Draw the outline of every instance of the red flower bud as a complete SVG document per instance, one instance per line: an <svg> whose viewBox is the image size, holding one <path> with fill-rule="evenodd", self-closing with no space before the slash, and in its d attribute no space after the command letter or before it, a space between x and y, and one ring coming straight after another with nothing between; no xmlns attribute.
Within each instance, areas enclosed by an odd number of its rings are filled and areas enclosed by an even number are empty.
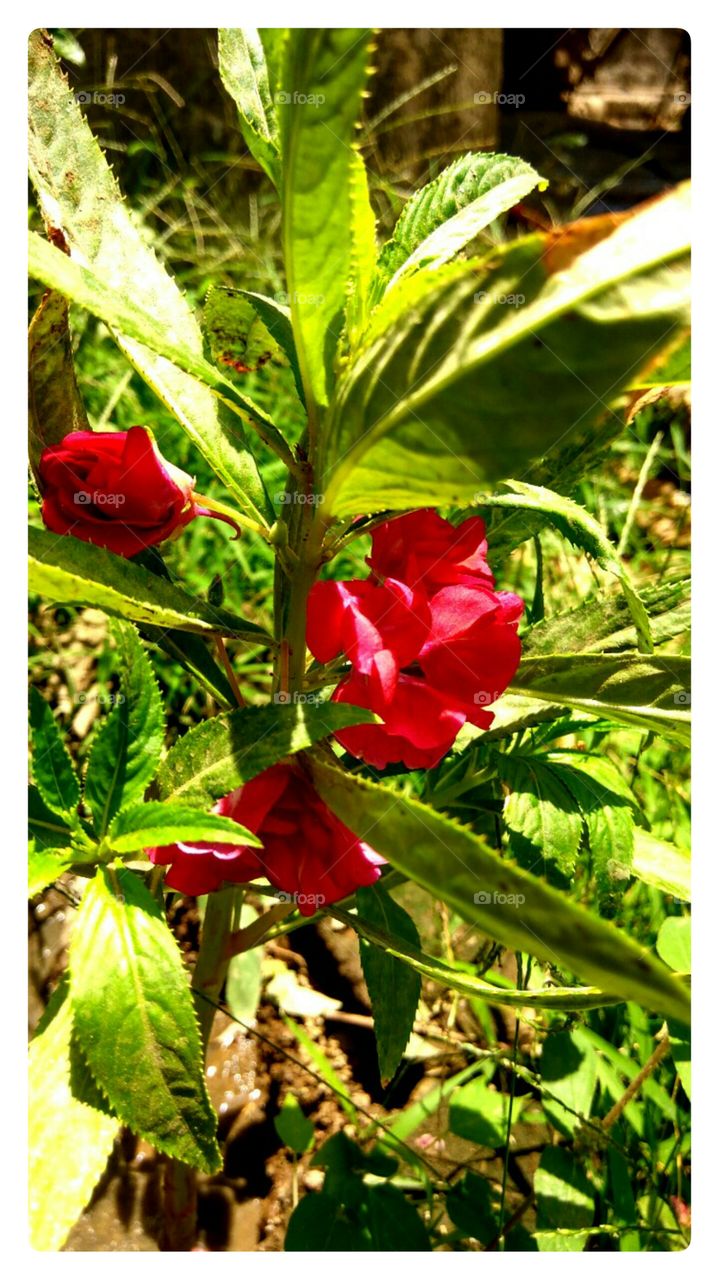
<svg viewBox="0 0 719 1280"><path fill-rule="evenodd" d="M148 428L135 425L125 432L72 432L60 444L47 447L40 458L40 483L43 495L42 518L49 529L60 534L69 534L128 558L163 541L201 514L230 523L239 537L240 529L231 511L209 499L194 496L194 479L162 457Z"/></svg>

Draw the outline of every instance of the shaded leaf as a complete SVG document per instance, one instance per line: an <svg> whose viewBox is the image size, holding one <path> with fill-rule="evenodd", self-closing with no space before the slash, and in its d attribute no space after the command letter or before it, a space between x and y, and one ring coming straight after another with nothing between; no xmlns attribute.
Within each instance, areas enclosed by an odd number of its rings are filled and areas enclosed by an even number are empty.
<svg viewBox="0 0 719 1280"><path fill-rule="evenodd" d="M553 1125L566 1136L571 1137L581 1125L578 1117L590 1118L591 1107L597 1083L597 1059L594 1050L573 1032L561 1031L547 1036L542 1048L540 1067L542 1080L552 1096L567 1104L568 1110L543 1094L542 1101L543 1110Z"/></svg>
<svg viewBox="0 0 719 1280"><path fill-rule="evenodd" d="M39 461L44 448L60 442L70 432L90 429L84 406L77 387L68 318L67 301L60 295L49 291L42 299L30 325L28 336L29 450L30 463L35 480L39 486Z"/></svg>
<svg viewBox="0 0 719 1280"><path fill-rule="evenodd" d="M594 600L586 600L577 608L545 619L530 627L522 637L523 655L527 658L562 652L617 652L635 647L635 631L626 599L617 593L603 593ZM686 578L679 578L643 588L639 593L648 617L654 646L659 645L688 631L691 617L690 602L690 581Z"/></svg>
<svg viewBox="0 0 719 1280"><path fill-rule="evenodd" d="M225 984L225 1003L231 1012L240 1022L254 1024L260 999L262 984L262 965L263 955L261 946L251 948L232 957L229 964ZM249 903L243 902L238 927L246 927L259 917L257 912Z"/></svg>
<svg viewBox="0 0 719 1280"><path fill-rule="evenodd" d="M446 1210L452 1221L462 1232L486 1245L493 1241L498 1234L499 1226L498 1219L493 1206L492 1186L487 1179L469 1170L448 1192L445 1202Z"/></svg>
<svg viewBox="0 0 719 1280"><path fill-rule="evenodd" d="M390 1183L367 1187L366 1192L366 1219L372 1243L372 1249L376 1252L410 1252L431 1251L430 1240L426 1229L416 1209L412 1206L399 1189Z"/></svg>
<svg viewBox="0 0 719 1280"><path fill-rule="evenodd" d="M381 1080L386 1086L397 1071L412 1032L421 990L421 980L418 974L386 951L363 939L359 945L363 973L371 1001ZM356 899L359 912L399 942L405 941L415 948L420 948L420 936L411 917L379 883L373 886L357 889Z"/></svg>
<svg viewBox="0 0 719 1280"><path fill-rule="evenodd" d="M418 286L419 275L398 288L395 302L375 312L362 347L339 379L327 428L327 450L317 487L325 494L326 510L340 517L370 511L476 501L480 488L509 474L525 474L528 463L571 432L584 433L687 318L687 194L682 188L623 219L605 218L598 232L591 219L546 235L534 235L493 251L486 259L440 268L432 287Z"/></svg>
<svg viewBox="0 0 719 1280"><path fill-rule="evenodd" d="M284 1246L285 1252L329 1252L338 1253L371 1251L373 1247L368 1228L348 1218L341 1204L323 1192L306 1195L295 1208L288 1223Z"/></svg>
<svg viewBox="0 0 719 1280"><path fill-rule="evenodd" d="M690 686L691 666L689 658L666 654L642 655L614 654L565 654L523 659L510 687L511 691L530 695L534 699L569 707L685 742L690 738Z"/></svg>
<svg viewBox="0 0 719 1280"><path fill-rule="evenodd" d="M541 1251L558 1251L581 1252L588 1237L578 1229L591 1226L594 1218L594 1198L593 1189L580 1164L571 1152L559 1147L546 1147L543 1153L534 1179L534 1189L537 1202L537 1242ZM553 1234L557 1229L574 1230L576 1234L558 1237Z"/></svg>
<svg viewBox="0 0 719 1280"><path fill-rule="evenodd" d="M294 1094L288 1092L279 1111L274 1120L274 1126L282 1142L297 1154L302 1154L309 1149L314 1138L314 1127L310 1120L306 1117L297 1099Z"/></svg>
<svg viewBox="0 0 719 1280"><path fill-rule="evenodd" d="M456 1135L476 1144L493 1148L504 1147L506 1143L510 1101L509 1096L492 1089L484 1079L478 1078L461 1087L453 1094L450 1104L450 1129ZM523 1099L514 1099L513 1120L517 1119L523 1103Z"/></svg>
<svg viewBox="0 0 719 1280"><path fill-rule="evenodd" d="M648 615L641 597L634 587L628 569L599 524L582 506L567 497L540 486L532 485L515 480L506 480L503 484L513 492L480 499L479 506L518 508L532 512L539 512L574 545L593 557L604 568L615 574L620 580L625 599L637 633L638 647L641 652L653 652L653 642ZM568 646L566 642L561 646L565 651Z"/></svg>
<svg viewBox="0 0 719 1280"><path fill-rule="evenodd" d="M61 817L48 808L39 790L31 785L28 794L28 821L30 837L34 839L38 851L55 849L65 851L72 843L74 831Z"/></svg>

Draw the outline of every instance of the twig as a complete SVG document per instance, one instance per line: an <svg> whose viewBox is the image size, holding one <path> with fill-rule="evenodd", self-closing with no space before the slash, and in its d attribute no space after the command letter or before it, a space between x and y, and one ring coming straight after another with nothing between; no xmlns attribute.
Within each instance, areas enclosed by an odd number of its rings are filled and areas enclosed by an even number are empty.
<svg viewBox="0 0 719 1280"><path fill-rule="evenodd" d="M668 1032L665 1027L662 1032L660 1041L655 1050L637 1075L631 1082L623 1095L614 1105L602 1120L601 1125L605 1130L609 1130L619 1118L628 1104L638 1092L646 1080L652 1073L666 1055L669 1049L669 1039Z"/></svg>

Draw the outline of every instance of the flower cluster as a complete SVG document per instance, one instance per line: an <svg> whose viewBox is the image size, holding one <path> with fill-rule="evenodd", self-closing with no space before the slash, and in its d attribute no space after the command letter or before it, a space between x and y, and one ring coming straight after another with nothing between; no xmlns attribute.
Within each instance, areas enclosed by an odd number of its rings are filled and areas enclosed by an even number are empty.
<svg viewBox="0 0 719 1280"><path fill-rule="evenodd" d="M65 436L61 443L47 447L40 457L39 478L43 498L42 517L48 529L59 534L69 534L125 557L130 557L165 540L200 514L227 519L225 515L199 504L194 494L194 479L162 457L149 430L142 426L133 426L128 431L116 432L75 431Z"/></svg>
<svg viewBox="0 0 719 1280"><path fill-rule="evenodd" d="M324 664L344 654L352 669L338 684L332 699L370 709L382 718L383 724L354 726L337 733L338 740L352 754L380 769L399 761L409 768L431 768L446 754L466 721L480 728L489 728L494 714L486 709L508 686L519 664L521 647L517 629L524 603L513 593L494 590L494 580L486 560L487 545L483 520L472 516L456 528L432 510L419 510L387 521L374 531L368 561L372 575L365 580L319 582L309 596L307 642L314 657Z"/></svg>
<svg viewBox="0 0 719 1280"><path fill-rule="evenodd" d="M262 849L242 845L182 843L146 850L152 863L171 866L165 884L185 894L200 895L219 889L224 882L246 883L262 875L291 898L305 917L313 914L317 907L340 900L361 886L371 885L379 876L384 859L349 830L325 805L297 762L278 763L219 801L212 812L234 819L262 839Z"/></svg>

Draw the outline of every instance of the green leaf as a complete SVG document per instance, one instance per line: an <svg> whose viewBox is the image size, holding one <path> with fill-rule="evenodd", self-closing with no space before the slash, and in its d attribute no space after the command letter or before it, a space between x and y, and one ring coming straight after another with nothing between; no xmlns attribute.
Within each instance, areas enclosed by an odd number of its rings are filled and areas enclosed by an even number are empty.
<svg viewBox="0 0 719 1280"><path fill-rule="evenodd" d="M375 297L407 273L429 265L438 266L453 256L500 215L524 198L542 180L532 167L522 160L508 155L487 153L469 153L458 158L410 199L399 218L392 236L381 251L373 293Z"/></svg>
<svg viewBox="0 0 719 1280"><path fill-rule="evenodd" d="M653 641L648 615L641 597L635 589L625 564L597 521L581 506L569 498L542 487L511 480L502 483L513 492L479 498L479 505L500 508L506 507L540 513L574 545L596 559L600 566L615 574L620 581L626 602L637 632L638 647L641 652L653 652ZM567 649L566 642L561 648Z"/></svg>
<svg viewBox="0 0 719 1280"><path fill-rule="evenodd" d="M37 787L31 786L28 793L28 822L30 835L35 841L38 851L54 849L65 851L72 843L75 833L67 823L47 806Z"/></svg>
<svg viewBox="0 0 719 1280"><path fill-rule="evenodd" d="M309 1149L314 1139L314 1127L310 1120L305 1116L299 1103L294 1094L288 1092L274 1121L274 1125L278 1135L284 1144L294 1152L301 1155Z"/></svg>
<svg viewBox="0 0 719 1280"><path fill-rule="evenodd" d="M446 1210L453 1223L466 1235L479 1240L483 1244L488 1244L496 1238L499 1228L497 1216L494 1210L491 1185L487 1179L469 1170L448 1192L445 1202Z"/></svg>
<svg viewBox="0 0 719 1280"><path fill-rule="evenodd" d="M546 872L554 867L566 878L570 877L575 866L583 829L583 820L573 795L562 772L541 756L526 756L512 754L502 758L503 776L512 790L505 800L504 817L509 833L510 849L521 865L532 872Z"/></svg>
<svg viewBox="0 0 719 1280"><path fill-rule="evenodd" d="M56 880L75 861L81 860L71 848L64 849L40 850L31 847L29 851L28 866L28 899L33 898Z"/></svg>
<svg viewBox="0 0 719 1280"><path fill-rule="evenodd" d="M686 917L670 917L662 922L657 939L656 947L659 955L670 968L678 972L691 973L691 920Z"/></svg>
<svg viewBox="0 0 719 1280"><path fill-rule="evenodd" d="M599 594L596 599L583 601L578 608L546 618L529 628L522 637L523 657L536 657L563 652L615 652L634 648L635 632L626 598L615 591ZM691 586L689 578L678 578L645 588L639 593L649 620L653 644L657 646L688 631L691 619L690 600Z"/></svg>
<svg viewBox="0 0 719 1280"><path fill-rule="evenodd" d="M670 654L636 655L562 654L523 659L510 687L511 691L529 695L534 699L575 709L645 730L651 730L682 742L688 742L690 734L690 659Z"/></svg>
<svg viewBox="0 0 719 1280"><path fill-rule="evenodd" d="M30 557L29 581L31 590L60 603L82 604L99 608L108 614L146 624L208 634L215 633L252 642L270 643L270 639L260 627L223 609L214 608L200 598L192 596L181 588L157 576L133 561L67 535L59 535L30 527L28 534Z"/></svg>
<svg viewBox="0 0 719 1280"><path fill-rule="evenodd" d="M450 1103L450 1130L454 1134L478 1145L487 1146L495 1149L504 1146L506 1142L510 1100L508 1096L490 1088L484 1079L479 1078L469 1082L454 1093ZM516 1119L521 1108L522 1099L516 1099L512 1115Z"/></svg>
<svg viewBox="0 0 719 1280"><path fill-rule="evenodd" d="M288 464L294 464L293 456L286 441L270 418L194 348L178 339L173 328L162 325L155 314L139 304L136 297L122 293L119 285L113 286L92 268L71 259L33 232L29 232L29 274L74 301L124 336L120 343L146 381L170 408L228 489L238 507L268 525L274 513L253 459L246 446L243 424L248 419L261 438ZM179 409L171 402L170 392L149 364L149 357L143 362L138 353L145 347L163 359L154 363L162 372L170 368L170 376L187 374L203 388L208 388L221 401L214 429L206 420L201 437L192 427L192 419L179 417ZM221 414L223 404L233 411L231 417Z"/></svg>
<svg viewBox="0 0 719 1280"><path fill-rule="evenodd" d="M691 898L691 860L689 852L658 838L639 827L635 827L633 845L632 874L641 880L683 901L689 902Z"/></svg>
<svg viewBox="0 0 719 1280"><path fill-rule="evenodd" d="M405 874L455 910L464 919L507 946L562 966L620 997L634 1000L686 1022L689 1015L689 996L681 983L623 932L595 916L534 877L499 857L482 839L419 802L314 760L313 771L316 787L328 805L346 825Z"/></svg>
<svg viewBox="0 0 719 1280"><path fill-rule="evenodd" d="M370 305L371 286L377 260L376 223L370 200L367 170L360 152L352 151L349 179L350 211L350 266L346 320L350 348L355 345L365 327Z"/></svg>
<svg viewBox="0 0 719 1280"><path fill-rule="evenodd" d="M282 68L285 48L289 37L289 28L275 27L271 28L260 28L259 33L262 43L264 52L270 91L274 98L281 88Z"/></svg>
<svg viewBox="0 0 719 1280"><path fill-rule="evenodd" d="M608 759L577 751L547 751L532 753L517 749L510 754L501 753L497 758L502 778L513 788L506 800L504 814L510 836L510 848L522 866L531 871L556 869L566 881L574 871L582 835L585 831L599 890L605 896L629 879L632 860L635 800L617 768Z"/></svg>
<svg viewBox="0 0 719 1280"><path fill-rule="evenodd" d="M432 1250L427 1230L418 1213L398 1188L390 1183L366 1188L365 1212L373 1251L380 1253L393 1251L402 1252L428 1252Z"/></svg>
<svg viewBox="0 0 719 1280"><path fill-rule="evenodd" d="M687 1097L691 1100L691 1044L684 1027L677 1028L670 1022L668 1027L672 1061Z"/></svg>
<svg viewBox="0 0 719 1280"><path fill-rule="evenodd" d="M71 995L77 1039L96 1080L121 1120L162 1152L212 1174L222 1166L216 1138L216 1119L206 1091L200 1040L188 981L178 947L154 899L135 874L125 869L114 872L101 868L87 889L77 916L70 954Z"/></svg>
<svg viewBox="0 0 719 1280"><path fill-rule="evenodd" d="M97 835L104 835L113 816L121 809L139 799L154 776L164 743L164 715L159 691L149 659L132 623L116 621L112 628L116 643L121 692L117 695L116 704L94 733L89 751L85 785L85 798L92 812Z"/></svg>
<svg viewBox="0 0 719 1280"><path fill-rule="evenodd" d="M516 989L480 979L470 971L450 965L392 936L355 912L351 913L334 904L329 911L332 915L357 931L359 935L381 948L418 972L436 982L471 998L478 998L494 1005L524 1008L541 1008L578 1011L620 1002L616 996L594 987L551 987L535 989Z"/></svg>
<svg viewBox="0 0 719 1280"><path fill-rule="evenodd" d="M280 353L279 346L245 292L227 287L212 285L208 291L203 312L203 329L208 341L212 359L217 364L234 370L240 375L255 371L272 359L277 359Z"/></svg>
<svg viewBox="0 0 719 1280"><path fill-rule="evenodd" d="M354 133L367 74L371 32L360 28L291 28L285 50L281 92L277 97L283 164L282 196L284 253L294 335L308 403L323 405L328 401L334 351L330 332L344 308L352 261L351 175Z"/></svg>
<svg viewBox="0 0 719 1280"><path fill-rule="evenodd" d="M35 782L47 805L55 812L63 815L72 823L72 816L76 811L80 796L80 786L70 755L65 745L58 725L48 704L36 688L32 687L30 693L30 723L33 751L32 769Z"/></svg>
<svg viewBox="0 0 719 1280"><path fill-rule="evenodd" d="M198 807L210 807L212 803L286 757L309 747L315 742L340 728L372 719L372 713L340 704L279 703L265 707L249 707L221 714L189 731L169 751L158 772L157 784L161 798Z"/></svg>
<svg viewBox="0 0 719 1280"><path fill-rule="evenodd" d="M295 1208L288 1224L284 1245L285 1252L321 1252L344 1253L370 1251L373 1247L368 1228L348 1219L342 1205L324 1192L306 1195Z"/></svg>
<svg viewBox="0 0 719 1280"><path fill-rule="evenodd" d="M280 169L279 136L274 103L271 92L263 44L257 29L222 29L218 30L218 51L220 75L225 88L237 105L242 133L249 150L275 184L279 186Z"/></svg>
<svg viewBox="0 0 719 1280"><path fill-rule="evenodd" d="M108 845L117 853L123 855L142 848L169 845L180 841L260 847L262 842L255 835L233 819L178 805L169 804L161 801L149 801L123 810L114 817L108 832Z"/></svg>
<svg viewBox="0 0 719 1280"><path fill-rule="evenodd" d="M293 374L296 388L299 398L304 406L304 391L293 334L289 309L276 300L255 292L244 290L236 290L237 294L248 301L255 313L289 361Z"/></svg>
<svg viewBox="0 0 719 1280"><path fill-rule="evenodd" d="M30 160L31 175L46 221L53 230L62 232L74 261L49 245L42 246L57 269L70 273L57 286L59 292L85 306L111 326L120 347L220 477L241 509L270 524L273 516L257 467L236 416L230 427L219 421L213 396L194 379L193 362L202 362L202 336L189 304L159 261L123 202L116 181L42 32L34 31L29 42L30 86L29 90ZM80 274L101 306L93 311L92 300L75 294L71 281ZM165 350L153 346L151 334L161 335ZM170 351L175 347L184 353L184 361L174 360ZM133 318L129 327L124 321L124 312Z"/></svg>
<svg viewBox="0 0 719 1280"><path fill-rule="evenodd" d="M72 1010L65 983L53 995L29 1050L29 1208L31 1243L35 1250L60 1251L71 1228L85 1207L104 1170L120 1127L119 1120L104 1109L91 1105L92 1091L81 1087L82 1064L72 1040Z"/></svg>
<svg viewBox="0 0 719 1280"><path fill-rule="evenodd" d="M42 299L30 325L28 336L29 450L30 463L35 480L39 485L39 462L42 452L47 446L58 443L70 432L90 429L84 406L77 387L68 319L68 308L64 297L49 291Z"/></svg>
<svg viewBox="0 0 719 1280"><path fill-rule="evenodd" d="M542 1104L544 1112L555 1128L568 1137L572 1137L581 1124L578 1116L589 1119L598 1076L596 1052L578 1035L567 1030L548 1035L543 1045L540 1066L542 1080L558 1103L543 1095ZM566 1103L568 1110L561 1106L561 1102Z"/></svg>
<svg viewBox="0 0 719 1280"><path fill-rule="evenodd" d="M326 500L326 511L340 517L362 512L475 501L481 487L506 476L526 473L528 463L568 433L586 431L686 319L688 293L686 191L682 188L619 222L609 216L598 229L591 219L547 235L534 235L492 252L486 259L439 269L431 288L415 276L388 307L377 310L363 346L339 379L327 427L327 446L317 483Z"/></svg>
<svg viewBox="0 0 719 1280"><path fill-rule="evenodd" d="M587 1237L579 1228L592 1226L594 1218L594 1198L593 1189L576 1157L569 1151L559 1147L546 1147L543 1153L534 1180L534 1189L537 1202L537 1240L540 1250L582 1252ZM558 1229L567 1230L574 1229L576 1234L558 1238L553 1233Z"/></svg>
<svg viewBox="0 0 719 1280"><path fill-rule="evenodd" d="M142 636L162 650L183 667L209 692L222 708L228 709L236 705L235 695L225 673L213 659L207 647L206 641L199 635L172 629L157 628L145 624L139 627Z"/></svg>
<svg viewBox="0 0 719 1280"><path fill-rule="evenodd" d="M421 990L421 979L417 973L386 951L363 939L359 948L363 972L371 1002L381 1079L385 1087L396 1073L413 1029ZM375 924L400 942L405 941L415 948L420 949L420 936L410 915L393 900L390 894L379 884L358 889L356 899L359 912L371 923Z"/></svg>
<svg viewBox="0 0 719 1280"><path fill-rule="evenodd" d="M188 632L143 624L140 628L140 634L182 665L215 699L222 706L229 708L236 706L235 695L224 671L210 655L205 637ZM170 582L174 580L157 548L152 546L134 560L151 573ZM221 606L222 601L210 600L212 607Z"/></svg>

